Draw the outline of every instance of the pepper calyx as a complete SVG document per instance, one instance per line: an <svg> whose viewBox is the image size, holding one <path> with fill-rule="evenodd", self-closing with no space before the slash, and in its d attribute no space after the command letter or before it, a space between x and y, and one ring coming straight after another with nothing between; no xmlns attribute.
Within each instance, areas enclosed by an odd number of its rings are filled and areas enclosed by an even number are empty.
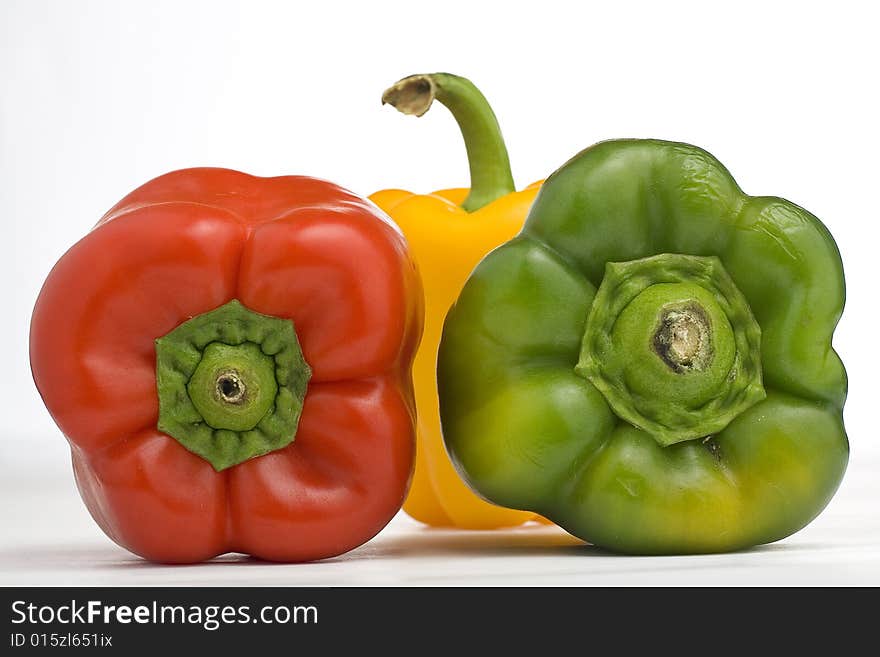
<svg viewBox="0 0 880 657"><path fill-rule="evenodd" d="M235 299L222 306L189 320L155 341L159 410L158 429L175 439L187 449L208 461L219 471L289 445L295 437L311 371L303 356L292 321L260 314L248 309Z"/></svg>
<svg viewBox="0 0 880 657"><path fill-rule="evenodd" d="M760 356L760 329L747 303L717 257L663 254L623 263L610 263L590 309L576 373L590 381L603 395L616 416L649 433L662 446L709 436L725 428L736 416L765 397Z"/></svg>

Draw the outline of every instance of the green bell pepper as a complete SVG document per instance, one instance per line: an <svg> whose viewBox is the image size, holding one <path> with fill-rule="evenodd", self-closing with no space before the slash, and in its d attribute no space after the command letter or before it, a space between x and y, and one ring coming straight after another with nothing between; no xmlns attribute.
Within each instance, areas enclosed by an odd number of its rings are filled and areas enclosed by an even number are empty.
<svg viewBox="0 0 880 657"><path fill-rule="evenodd" d="M655 140L622 140L600 143L580 153L551 176L542 187L521 233L486 257L473 272L446 321L437 365L444 440L460 473L479 494L500 505L540 513L582 539L614 551L649 554L729 551L779 540L803 528L825 507L840 483L849 457L842 416L847 375L830 342L845 301L842 265L834 240L821 222L807 211L781 198L746 196L716 158L695 146Z"/></svg>

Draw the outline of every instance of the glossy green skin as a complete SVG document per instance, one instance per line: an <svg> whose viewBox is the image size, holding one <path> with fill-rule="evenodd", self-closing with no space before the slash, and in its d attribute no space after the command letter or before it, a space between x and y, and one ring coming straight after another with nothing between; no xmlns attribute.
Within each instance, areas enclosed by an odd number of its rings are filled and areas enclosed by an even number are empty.
<svg viewBox="0 0 880 657"><path fill-rule="evenodd" d="M830 342L845 299L841 258L831 236L818 218L782 198L745 196L724 167L708 153L690 145L652 140L622 140L599 143L577 155L546 181L519 236L492 252L478 265L447 318L439 355L438 374L443 431L447 447L460 473L475 490L493 503L543 514L576 536L611 550L644 554L719 552L780 540L805 526L825 507L840 483L849 456L842 416L847 384L843 366ZM663 253L717 256L749 304L761 330L761 360L766 398L744 411L708 440L694 439L662 448L650 435L617 418L600 392L575 372L587 316L608 262L624 262Z"/></svg>

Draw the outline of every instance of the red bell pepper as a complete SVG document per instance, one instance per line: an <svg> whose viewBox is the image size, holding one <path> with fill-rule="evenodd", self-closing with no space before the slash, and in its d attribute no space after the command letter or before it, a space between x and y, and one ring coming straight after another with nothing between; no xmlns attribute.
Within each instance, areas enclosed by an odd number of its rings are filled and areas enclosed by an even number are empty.
<svg viewBox="0 0 880 657"><path fill-rule="evenodd" d="M402 235L374 205L330 183L304 177L257 178L231 170L202 168L171 172L142 186L123 199L55 265L41 291L32 318L30 345L34 380L52 416L70 442L77 485L90 512L109 537L136 554L160 562L198 562L230 551L272 560L303 561L338 555L374 537L402 505L414 463L414 412L409 368L421 333L421 287Z"/></svg>

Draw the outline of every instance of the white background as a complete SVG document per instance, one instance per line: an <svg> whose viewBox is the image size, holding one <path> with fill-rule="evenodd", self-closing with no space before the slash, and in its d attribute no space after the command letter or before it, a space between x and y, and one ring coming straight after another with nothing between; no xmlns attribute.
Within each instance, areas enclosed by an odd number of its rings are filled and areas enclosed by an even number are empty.
<svg viewBox="0 0 880 657"><path fill-rule="evenodd" d="M35 583L552 583L880 583L877 417L878 227L880 197L877 18L868 2L643 2L352 2L86 2L0 1L0 215L3 229L0 404L0 584ZM140 564L94 528L75 491L65 442L43 407L30 378L27 350L28 321L39 287L53 263L129 190L164 171L198 165L227 166L260 175L305 174L331 179L363 195L392 186L421 192L468 183L464 149L452 118L439 105L419 121L379 105L381 90L405 74L439 70L467 75L485 92L501 121L519 187L541 178L594 141L617 137L657 137L700 144L724 162L747 193L781 195L809 209L825 222L838 242L847 274L848 303L834 341L851 377L845 416L853 450L849 470L836 499L812 526L778 545L742 554L678 559L625 559L596 555L554 530L528 529L491 535L427 531L400 517L373 543L332 563L307 566L229 565L169 570Z"/></svg>

